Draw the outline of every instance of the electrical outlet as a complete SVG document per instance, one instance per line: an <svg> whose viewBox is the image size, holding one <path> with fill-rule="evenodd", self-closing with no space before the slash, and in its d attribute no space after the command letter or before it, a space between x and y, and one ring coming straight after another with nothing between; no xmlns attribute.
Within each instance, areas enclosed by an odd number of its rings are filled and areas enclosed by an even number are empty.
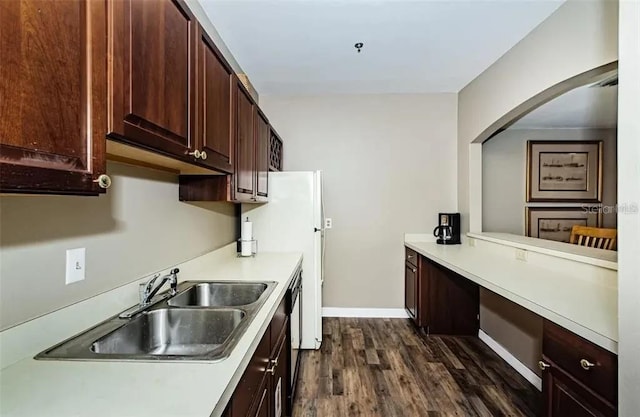
<svg viewBox="0 0 640 417"><path fill-rule="evenodd" d="M325 218L325 229L331 229L332 227L332 218Z"/></svg>
<svg viewBox="0 0 640 417"><path fill-rule="evenodd" d="M67 285L75 282L85 280L85 255L86 251L85 248L78 248L76 249L70 249L66 251L66 277L65 282Z"/></svg>
<svg viewBox="0 0 640 417"><path fill-rule="evenodd" d="M516 249L515 252L515 258L518 260L526 262L527 260L527 251L523 249Z"/></svg>

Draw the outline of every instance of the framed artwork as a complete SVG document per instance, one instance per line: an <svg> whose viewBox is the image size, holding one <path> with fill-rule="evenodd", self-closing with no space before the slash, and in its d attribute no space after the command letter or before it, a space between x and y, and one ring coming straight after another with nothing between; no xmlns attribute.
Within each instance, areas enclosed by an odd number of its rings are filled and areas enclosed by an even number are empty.
<svg viewBox="0 0 640 417"><path fill-rule="evenodd" d="M527 202L602 202L602 141L528 141L527 156Z"/></svg>
<svg viewBox="0 0 640 417"><path fill-rule="evenodd" d="M602 214L598 207L590 207L566 207L562 208L552 207L526 207L525 212L525 220L526 236L562 242L569 242L572 226L577 225L593 227L600 227L602 223Z"/></svg>

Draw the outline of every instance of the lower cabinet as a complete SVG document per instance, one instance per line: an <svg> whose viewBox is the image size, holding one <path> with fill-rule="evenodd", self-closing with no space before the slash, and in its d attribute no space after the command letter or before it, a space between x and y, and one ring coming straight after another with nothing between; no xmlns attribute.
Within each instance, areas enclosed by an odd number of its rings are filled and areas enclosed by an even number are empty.
<svg viewBox="0 0 640 417"><path fill-rule="evenodd" d="M427 333L453 335L468 335L477 336L479 327L479 288L477 284L451 271L406 247L405 264L405 308L417 327L424 328Z"/></svg>
<svg viewBox="0 0 640 417"><path fill-rule="evenodd" d="M617 355L605 350L561 327L549 321L545 320L543 327L543 359L538 363L543 372L544 416L550 417L617 416Z"/></svg>
<svg viewBox="0 0 640 417"><path fill-rule="evenodd" d="M285 417L287 408L288 384L287 365L289 358L291 345L288 332L289 318L286 313L284 298L262 338L235 390L223 417Z"/></svg>

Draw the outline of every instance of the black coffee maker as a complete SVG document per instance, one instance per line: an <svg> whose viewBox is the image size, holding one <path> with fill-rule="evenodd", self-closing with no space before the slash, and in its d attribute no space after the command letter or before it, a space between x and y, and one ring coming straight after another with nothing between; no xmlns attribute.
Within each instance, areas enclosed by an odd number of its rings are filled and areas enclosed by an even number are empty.
<svg viewBox="0 0 640 417"><path fill-rule="evenodd" d="M437 237L436 243L441 244L460 244L460 213L439 213L439 225L434 230L434 236Z"/></svg>

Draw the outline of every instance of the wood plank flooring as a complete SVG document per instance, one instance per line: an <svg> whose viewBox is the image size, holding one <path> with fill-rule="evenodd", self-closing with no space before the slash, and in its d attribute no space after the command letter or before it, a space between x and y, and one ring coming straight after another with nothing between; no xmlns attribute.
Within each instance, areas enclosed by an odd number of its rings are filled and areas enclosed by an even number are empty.
<svg viewBox="0 0 640 417"><path fill-rule="evenodd" d="M540 408L541 394L476 337L440 337L422 335L407 319L371 319L325 318L323 326L323 343L320 351L303 351L293 417L330 417L355 416L378 417L491 416L537 416Z"/></svg>

